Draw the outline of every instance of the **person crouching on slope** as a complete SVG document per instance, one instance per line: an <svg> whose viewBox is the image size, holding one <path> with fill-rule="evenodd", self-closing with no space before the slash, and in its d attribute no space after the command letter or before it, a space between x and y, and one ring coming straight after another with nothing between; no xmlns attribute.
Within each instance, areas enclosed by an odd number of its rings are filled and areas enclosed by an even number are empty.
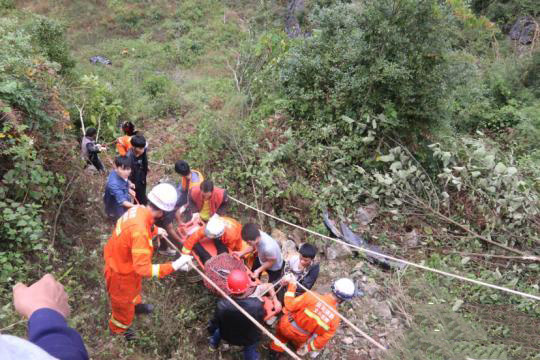
<svg viewBox="0 0 540 360"><path fill-rule="evenodd" d="M217 350L222 339L233 345L243 346L244 360L258 360L260 356L257 350L257 347L261 337L261 330L235 307L231 302L225 298L221 298L217 303L213 319L210 322L208 329L211 335L210 342L210 347L212 351ZM227 278L227 288L235 302L258 322L262 323L265 314L263 302L258 296L246 296L251 286L251 281L247 273L241 270L236 269L231 271Z"/></svg>
<svg viewBox="0 0 540 360"><path fill-rule="evenodd" d="M175 261L162 264L152 264L152 257L153 253L152 238L157 235L166 236L166 230L154 226L155 220L161 217L164 213L173 209L177 200L177 192L171 184L159 184L152 189L148 196L150 202L148 206L135 206L131 208L118 220L110 238L104 248L105 267L104 271L106 286L112 309L112 315L109 322L110 329L113 334L124 334L129 341L135 337L134 331L130 328L135 314L145 314L152 312L154 306L141 303L141 289L143 277L157 277L161 278L177 270L187 271L189 268L188 264L192 258L188 256L183 256Z"/></svg>
<svg viewBox="0 0 540 360"><path fill-rule="evenodd" d="M286 274L281 281L283 285L289 284L284 300L284 313L279 322L276 329L276 337L285 344L289 342L296 348L299 355L303 356L311 352L311 357L314 358L334 335L340 323L340 319L336 314L338 305L345 301L351 300L355 296L356 290L355 285L351 279L343 278L334 281L331 292L324 295L307 292L295 298L297 284L295 274ZM284 349L272 341L270 348L271 349L269 359L277 359Z"/></svg>

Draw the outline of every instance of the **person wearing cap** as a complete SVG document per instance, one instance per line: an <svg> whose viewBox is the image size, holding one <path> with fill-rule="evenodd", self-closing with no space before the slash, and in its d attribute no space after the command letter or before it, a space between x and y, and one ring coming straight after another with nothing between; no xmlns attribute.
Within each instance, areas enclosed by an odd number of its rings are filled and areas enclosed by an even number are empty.
<svg viewBox="0 0 540 360"><path fill-rule="evenodd" d="M171 240L175 241L178 245L182 244L182 235L174 225L173 222L176 217L178 225L182 223L182 213L183 213L188 200L188 194L190 189L201 184L204 178L201 172L197 170L192 170L187 162L183 160L180 160L175 163L175 172L179 174L181 178L176 188L178 195L178 199L173 211L167 213L155 223L160 227L164 228L167 232ZM170 247L166 241L161 241L159 248L159 253L163 255L172 256L176 255L176 251Z"/></svg>
<svg viewBox="0 0 540 360"><path fill-rule="evenodd" d="M242 225L234 219L229 217L221 217L215 213L209 220L203 228L201 228L187 238L182 247L182 254L188 256L193 251L195 252L203 264L212 257L199 242L204 239L209 239L213 241L218 254L224 253L229 251L240 251L242 247L242 239L241 235Z"/></svg>
<svg viewBox="0 0 540 360"><path fill-rule="evenodd" d="M331 292L323 295L307 292L295 298L296 287L297 289L296 278L293 274L286 274L281 281L282 285L288 284L288 288L285 294L284 314L281 318L276 328L276 337L285 344L290 343L295 347L299 355L303 356L311 352L311 355L315 355L322 350L327 343L335 334L341 320L336 314L338 305L345 301L351 300L355 296L356 290L354 282L347 278L341 278L333 282ZM270 359L275 359L285 350L273 341L270 346Z"/></svg>
<svg viewBox="0 0 540 360"><path fill-rule="evenodd" d="M155 220L163 216L165 212L173 210L177 200L176 188L169 184L157 184L148 195L149 202L148 206L135 206L129 209L116 223L111 236L104 248L104 254L105 266L104 271L106 286L112 309L112 313L109 323L110 330L114 334L124 334L129 341L136 336L131 326L135 314L143 314L152 312L154 306L142 303L141 294L142 277L157 277L161 278L177 270L187 271L192 257L184 256L175 261L161 264L152 264L152 257L153 253L152 238L157 235L165 236L167 231L154 225Z"/></svg>
<svg viewBox="0 0 540 360"><path fill-rule="evenodd" d="M261 330L250 320L237 309L230 301L225 298L221 298L217 303L213 319L210 322L208 329L211 335L210 342L210 346L211 350L217 350L222 339L233 345L243 346L243 354L245 360L256 360L261 359L257 349L261 336ZM262 323L265 314L263 302L258 296L247 296L247 293L251 286L251 280L245 271L235 269L231 271L227 278L227 289L234 301L258 322Z"/></svg>

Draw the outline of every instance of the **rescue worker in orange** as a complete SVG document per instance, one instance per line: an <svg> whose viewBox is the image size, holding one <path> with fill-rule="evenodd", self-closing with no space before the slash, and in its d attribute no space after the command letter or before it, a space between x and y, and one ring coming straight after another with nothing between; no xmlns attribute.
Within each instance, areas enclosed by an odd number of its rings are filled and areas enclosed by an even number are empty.
<svg viewBox="0 0 540 360"><path fill-rule="evenodd" d="M200 186L193 187L190 191L188 203L192 210L199 213L202 221L207 222L213 214L224 215L228 202L227 192L223 189L215 186L211 180L207 179L202 182Z"/></svg>
<svg viewBox="0 0 540 360"><path fill-rule="evenodd" d="M147 206L135 206L129 209L117 222L112 234L104 248L104 256L105 264L104 273L106 281L106 286L112 309L112 315L109 322L110 330L115 334L124 334L129 341L136 336L131 326L135 314L147 314L152 312L154 306L141 303L141 286L143 277L157 277L161 278L177 270L188 271L191 257L183 256L175 261L162 264L152 264L153 247L152 242L152 237L157 235L166 236L166 230L154 226L155 220L163 216L164 212L172 210L177 200L176 191L172 185L166 184L159 184L147 195L150 202Z"/></svg>
<svg viewBox="0 0 540 360"><path fill-rule="evenodd" d="M118 152L120 156L126 156L127 152L131 149L132 145L131 144L131 137L137 133L137 132L133 123L129 121L122 122L121 128L125 135L117 139L116 147Z"/></svg>
<svg viewBox="0 0 540 360"><path fill-rule="evenodd" d="M199 242L204 239L209 239L213 240L218 254L230 251L240 251L242 247L242 239L241 235L242 225L234 219L229 217L221 217L215 213L202 229L201 228L187 238L183 245L182 254L188 256L194 251L203 264L212 257Z"/></svg>
<svg viewBox="0 0 540 360"><path fill-rule="evenodd" d="M340 319L336 314L338 304L350 300L355 296L356 290L353 280L346 278L337 279L332 285L332 290L329 294L313 296L309 291L295 298L296 286L296 279L294 274L286 274L282 280L282 285L289 284L284 299L284 314L281 318L276 328L276 337L284 343L291 343L301 357L309 353L314 358L334 335L340 323ZM277 359L284 350L273 341L270 347L270 359Z"/></svg>
<svg viewBox="0 0 540 360"><path fill-rule="evenodd" d="M174 210L165 214L161 219L156 222L156 225L166 229L170 239L175 241L179 247L182 243L182 236L173 224L175 217L179 225L182 221L180 208L187 204L188 200L188 194L190 189L201 184L203 182L204 178L200 171L192 170L187 162L183 160L180 160L175 163L175 172L179 174L181 178L176 188L178 196L178 199ZM175 256L177 251L169 247L168 243L164 242L160 243L159 253L168 256Z"/></svg>

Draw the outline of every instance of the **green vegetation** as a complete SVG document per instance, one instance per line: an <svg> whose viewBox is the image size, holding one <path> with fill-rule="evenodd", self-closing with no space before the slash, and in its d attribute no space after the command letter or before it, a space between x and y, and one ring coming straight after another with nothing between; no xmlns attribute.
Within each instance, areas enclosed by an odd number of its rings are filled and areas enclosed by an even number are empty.
<svg viewBox="0 0 540 360"><path fill-rule="evenodd" d="M81 124L100 128L100 142L111 143L118 134L120 121L133 120L150 141L152 165L149 184L174 176L171 167L162 166L184 157L235 196L286 219L323 233L319 209L326 208L352 223L371 242L396 255L442 269L538 295L538 263L512 257L537 253L540 242L539 206L540 176L540 38L529 46L516 46L505 34L518 16L539 16L535 1L392 0L308 1L297 15L304 36L289 38L283 30L284 3L272 1L160 0L151 2L135 0L48 2L47 1L0 1L0 175L0 269L2 309L0 326L22 336L26 331L11 307L10 288L17 281L31 282L49 271L62 278L74 302L71 324L80 330L94 359L197 358L207 355L205 324L213 308L213 300L183 276L144 283L146 301L160 305L152 317L136 320L141 339L131 346L107 333L108 307L102 276L102 248L110 231L99 212L104 178L85 173L77 155ZM370 268L364 272L383 285L396 314L408 329L393 341L391 359L442 359L472 357L538 359L538 341L526 336L540 319L540 304L519 297L410 270L395 275ZM359 225L355 215L357 208L376 203L380 214L370 225ZM113 65L91 64L89 58L96 55L108 57ZM434 329L461 329L465 337L453 343L455 331L435 333ZM254 215L233 206L234 215L246 220ZM409 247L404 240L414 230L419 238ZM113 155L112 150L102 156L107 167ZM322 353L321 358L345 355ZM323 240L310 238L324 248Z"/></svg>

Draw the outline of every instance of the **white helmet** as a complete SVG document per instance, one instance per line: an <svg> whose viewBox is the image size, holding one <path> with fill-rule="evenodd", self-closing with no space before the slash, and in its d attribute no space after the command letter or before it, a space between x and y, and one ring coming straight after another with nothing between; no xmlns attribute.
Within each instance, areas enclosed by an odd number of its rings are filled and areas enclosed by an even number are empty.
<svg viewBox="0 0 540 360"><path fill-rule="evenodd" d="M333 293L340 299L344 301L351 300L355 295L356 290L354 282L348 278L341 278L333 282L331 289Z"/></svg>
<svg viewBox="0 0 540 360"><path fill-rule="evenodd" d="M211 238L217 238L223 235L225 228L225 224L224 222L218 214L214 214L209 220L205 227L205 228L204 232L206 237Z"/></svg>
<svg viewBox="0 0 540 360"><path fill-rule="evenodd" d="M166 183L162 183L157 185L152 189L148 195L148 198L150 202L160 209L166 212L174 211L177 202L178 196L176 190L172 185Z"/></svg>

